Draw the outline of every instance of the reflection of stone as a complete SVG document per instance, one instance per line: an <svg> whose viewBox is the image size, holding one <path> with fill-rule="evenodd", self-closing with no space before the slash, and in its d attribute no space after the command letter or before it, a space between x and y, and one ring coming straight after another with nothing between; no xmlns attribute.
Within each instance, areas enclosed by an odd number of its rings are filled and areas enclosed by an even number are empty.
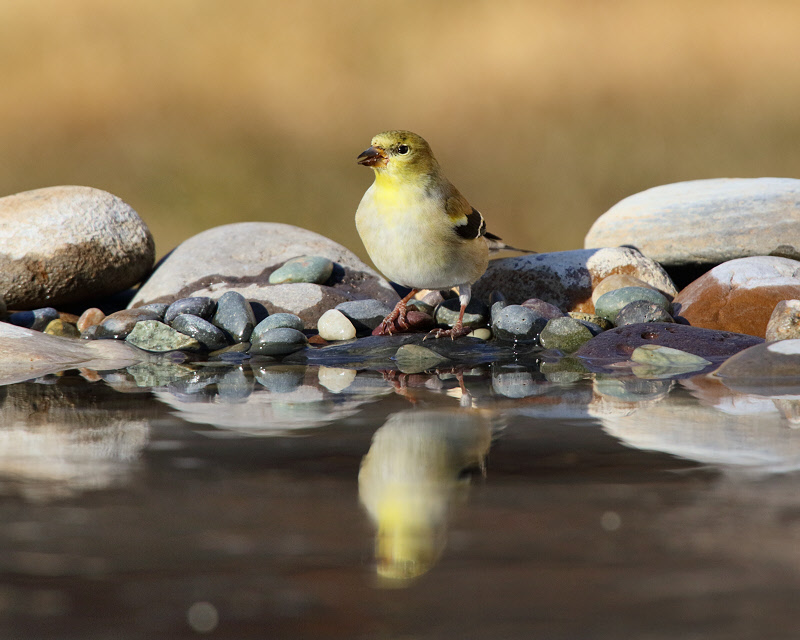
<svg viewBox="0 0 800 640"><path fill-rule="evenodd" d="M491 433L489 422L481 413L473 411L422 411L410 410L391 415L385 424L376 431L369 451L362 461L359 477L359 493L361 501L377 528L376 539L377 570L381 577L395 581L415 578L429 570L438 558L444 547L449 506L459 485L459 474L469 467L481 467L490 447Z"/></svg>
<svg viewBox="0 0 800 640"><path fill-rule="evenodd" d="M640 449L666 452L680 457L705 463L760 472L784 472L800 468L800 432L789 428L789 424L770 399L733 392L715 380L705 377L698 377L680 382L695 398L682 393L673 393L657 404L647 404L616 414L606 411L599 411L593 406L590 411L599 418L605 430L629 446Z"/></svg>
<svg viewBox="0 0 800 640"><path fill-rule="evenodd" d="M146 420L124 419L118 409L105 410L85 398L77 400L55 385L22 384L9 386L0 417L0 474L3 478L2 491L19 492L29 499L37 500L68 497L85 490L102 489L125 481L134 461L148 442L149 428Z"/></svg>
<svg viewBox="0 0 800 640"><path fill-rule="evenodd" d="M319 427L353 415L362 405L392 391L385 383L369 376L362 376L371 381L361 384L359 375L340 393L334 394L320 385L317 370L295 365L277 365L258 368L254 373L256 386L241 368L229 371L217 381L215 394L207 392L213 387L202 388L202 393L191 395L177 389L159 390L153 393L156 398L175 409L180 418L196 424L206 424L223 429L233 430L241 434L262 436L281 435L291 431Z"/></svg>

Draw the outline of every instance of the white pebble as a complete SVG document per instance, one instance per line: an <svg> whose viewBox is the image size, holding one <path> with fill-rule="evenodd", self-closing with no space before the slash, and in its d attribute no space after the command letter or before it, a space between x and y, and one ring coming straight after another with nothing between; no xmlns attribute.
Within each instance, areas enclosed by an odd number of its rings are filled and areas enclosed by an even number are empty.
<svg viewBox="0 0 800 640"><path fill-rule="evenodd" d="M356 337L356 329L349 319L341 312L335 309L332 309L325 312L320 318L317 325L320 337L326 340L348 340Z"/></svg>

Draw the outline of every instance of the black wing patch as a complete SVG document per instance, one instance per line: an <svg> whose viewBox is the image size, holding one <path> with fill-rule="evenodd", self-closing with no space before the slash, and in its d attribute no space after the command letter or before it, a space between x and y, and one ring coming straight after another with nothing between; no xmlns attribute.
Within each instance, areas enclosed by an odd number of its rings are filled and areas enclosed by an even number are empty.
<svg viewBox="0 0 800 640"><path fill-rule="evenodd" d="M456 233L463 238L469 240L478 238L486 234L486 224L482 214L473 207L472 210L466 217L466 224L459 225L455 226Z"/></svg>

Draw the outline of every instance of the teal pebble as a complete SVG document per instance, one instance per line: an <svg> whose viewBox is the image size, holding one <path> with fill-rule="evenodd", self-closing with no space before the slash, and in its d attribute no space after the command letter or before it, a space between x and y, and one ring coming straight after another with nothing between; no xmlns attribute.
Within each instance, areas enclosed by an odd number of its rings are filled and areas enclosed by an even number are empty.
<svg viewBox="0 0 800 640"><path fill-rule="evenodd" d="M279 328L290 328L298 331L302 331L304 327L303 321L296 315L288 313L275 313L262 320L253 330L251 337L252 342L256 340L266 331Z"/></svg>
<svg viewBox="0 0 800 640"><path fill-rule="evenodd" d="M303 256L289 260L269 275L269 284L306 283L323 284L332 276L334 264L331 260L320 256Z"/></svg>
<svg viewBox="0 0 800 640"><path fill-rule="evenodd" d="M646 301L657 305L669 314L671 310L671 304L664 295L652 289L641 287L624 287L606 293L598 298L595 304L595 314L604 318L616 324L617 315L622 308L635 301Z"/></svg>

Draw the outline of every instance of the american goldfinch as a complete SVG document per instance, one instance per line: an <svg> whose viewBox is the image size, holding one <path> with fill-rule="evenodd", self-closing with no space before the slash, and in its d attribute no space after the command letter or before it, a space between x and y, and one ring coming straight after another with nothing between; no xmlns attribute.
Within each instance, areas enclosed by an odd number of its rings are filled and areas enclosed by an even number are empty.
<svg viewBox="0 0 800 640"><path fill-rule="evenodd" d="M486 230L484 218L445 177L427 142L417 134L408 131L397 130L380 133L372 139L370 147L357 157L358 163L374 169L375 181L365 193L358 207L355 219L358 232L373 263L388 279L412 289L373 333L382 335L409 330L406 320L407 303L419 289L458 289L460 304L460 317L450 330L436 329L428 335L436 338L448 336L454 339L465 335L471 331L462 324L465 309L471 298L471 285L487 270L489 250L514 249Z"/></svg>

